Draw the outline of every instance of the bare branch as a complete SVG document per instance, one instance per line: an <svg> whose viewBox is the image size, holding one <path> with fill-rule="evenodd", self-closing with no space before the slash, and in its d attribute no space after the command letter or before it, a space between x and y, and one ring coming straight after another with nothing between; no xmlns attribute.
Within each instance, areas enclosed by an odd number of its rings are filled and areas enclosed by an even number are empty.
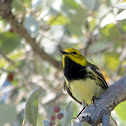
<svg viewBox="0 0 126 126"><path fill-rule="evenodd" d="M89 124L94 125L94 124L97 125L101 122L102 119L105 114L110 114L111 111L121 102L125 101L126 99L126 73L124 76L108 88L104 93L99 96L100 97L103 99L97 100L96 99L95 104L96 105L92 104L85 109L75 121L78 125L79 126L81 126L84 121L88 122Z"/></svg>
<svg viewBox="0 0 126 126"><path fill-rule="evenodd" d="M21 37L25 39L27 43L31 46L34 52L40 56L40 58L45 59L43 60L47 61L54 66L59 69L62 69L62 64L54 59L53 57L44 52L45 51L41 48L40 47L36 42L35 38L32 38L28 32L26 30L21 23L17 21L16 17L12 14L11 9L11 4L12 0L1 0L0 3L0 16L4 19L11 24L11 26L16 33Z"/></svg>

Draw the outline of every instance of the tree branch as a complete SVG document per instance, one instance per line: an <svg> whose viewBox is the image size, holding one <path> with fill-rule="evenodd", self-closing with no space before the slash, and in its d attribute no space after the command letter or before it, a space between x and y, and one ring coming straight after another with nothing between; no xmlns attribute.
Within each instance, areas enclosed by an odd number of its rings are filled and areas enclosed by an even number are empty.
<svg viewBox="0 0 126 126"><path fill-rule="evenodd" d="M102 120L104 115L109 114L110 114L111 111L121 102L125 101L126 99L126 73L124 76L108 88L104 93L100 95L101 99L99 100L95 100L95 104L92 104L85 109L75 121L78 125L79 126L81 126L84 121L85 121L94 126L94 125L98 125L98 124L103 121L100 120Z"/></svg>
<svg viewBox="0 0 126 126"><path fill-rule="evenodd" d="M109 114L105 114L102 119L102 126L110 126L110 115Z"/></svg>
<svg viewBox="0 0 126 126"><path fill-rule="evenodd" d="M43 60L47 61L55 67L59 69L62 69L62 64L54 59L53 57L44 52L45 51L41 48L40 47L36 42L35 38L32 38L30 35L23 26L16 18L12 13L11 10L11 4L12 0L0 0L0 16L4 19L11 24L11 26L16 33L21 37L25 39L27 43L31 46L34 52L40 56L40 58L45 59Z"/></svg>

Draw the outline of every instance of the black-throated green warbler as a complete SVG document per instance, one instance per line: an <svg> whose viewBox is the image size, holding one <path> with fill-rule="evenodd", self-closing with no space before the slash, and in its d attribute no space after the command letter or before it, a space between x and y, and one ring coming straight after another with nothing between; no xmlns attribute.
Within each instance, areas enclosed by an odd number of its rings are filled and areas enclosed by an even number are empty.
<svg viewBox="0 0 126 126"><path fill-rule="evenodd" d="M68 48L61 52L63 55L63 61L64 75L65 81L64 88L68 93L71 97L79 103L85 105L85 107L90 104L91 104L92 100L94 100L94 98L96 98L108 88L108 86L103 76L98 67L88 62L81 53L77 50L72 48Z"/></svg>

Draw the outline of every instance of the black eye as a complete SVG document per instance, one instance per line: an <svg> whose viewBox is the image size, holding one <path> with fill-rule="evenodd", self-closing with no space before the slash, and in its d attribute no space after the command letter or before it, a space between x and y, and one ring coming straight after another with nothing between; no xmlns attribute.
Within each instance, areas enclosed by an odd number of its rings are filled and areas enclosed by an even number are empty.
<svg viewBox="0 0 126 126"><path fill-rule="evenodd" d="M78 53L74 51L73 54L77 54Z"/></svg>

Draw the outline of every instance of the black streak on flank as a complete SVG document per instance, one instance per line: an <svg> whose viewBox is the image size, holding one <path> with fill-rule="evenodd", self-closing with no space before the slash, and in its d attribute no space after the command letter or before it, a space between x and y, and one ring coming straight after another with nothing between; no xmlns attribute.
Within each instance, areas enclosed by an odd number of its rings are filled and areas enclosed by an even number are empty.
<svg viewBox="0 0 126 126"><path fill-rule="evenodd" d="M87 73L85 69L86 67L85 66L81 66L81 65L76 63L69 58L67 56L65 59L65 64L64 73L65 77L69 80L75 80L82 79L86 79L87 77Z"/></svg>

